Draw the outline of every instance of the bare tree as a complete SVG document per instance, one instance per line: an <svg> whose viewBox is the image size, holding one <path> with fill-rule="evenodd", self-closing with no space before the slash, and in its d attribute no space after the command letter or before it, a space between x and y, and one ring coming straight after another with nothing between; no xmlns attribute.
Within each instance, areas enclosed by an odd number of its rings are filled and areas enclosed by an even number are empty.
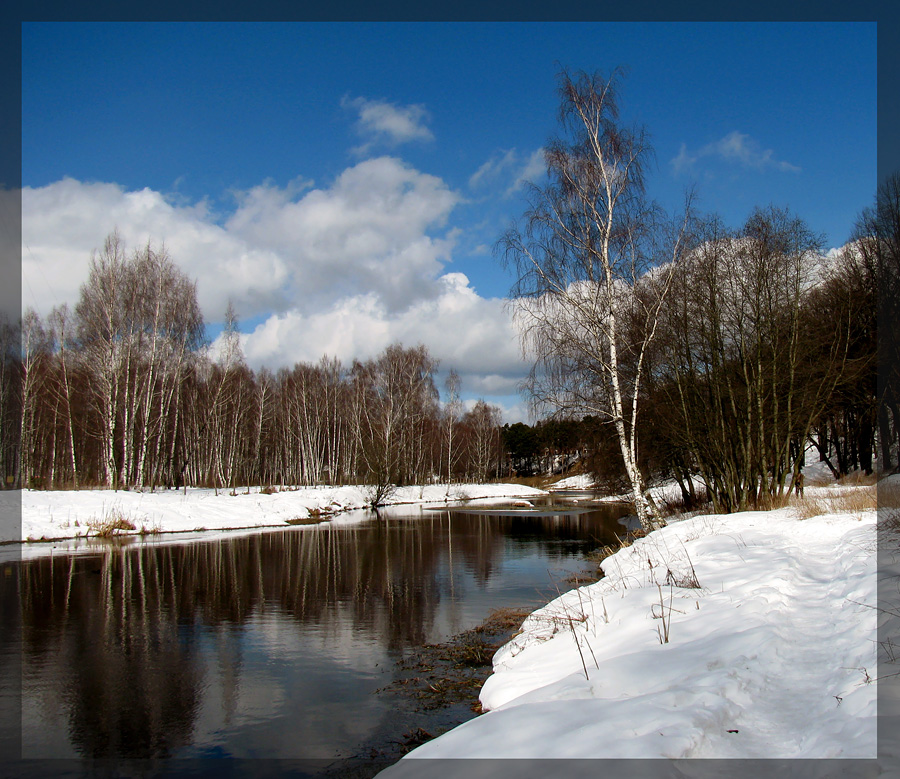
<svg viewBox="0 0 900 779"><path fill-rule="evenodd" d="M900 470L900 370L900 172L895 172L884 180L878 188L874 206L864 209L858 218L852 236L852 240L867 278L867 286L873 290L877 299L878 336L877 341L878 360L877 408L881 466L884 471Z"/></svg>
<svg viewBox="0 0 900 779"><path fill-rule="evenodd" d="M71 469L73 487L78 490L78 468L76 451L72 405L72 383L70 378L72 359L71 341L73 336L73 325L67 304L53 308L48 320L58 359L59 371L61 375L60 388L61 399L65 407L69 465Z"/></svg>
<svg viewBox="0 0 900 779"><path fill-rule="evenodd" d="M452 478L454 459L454 435L459 419L462 406L460 398L460 391L461 381L457 372L451 368L445 383L448 394L447 402L445 408L446 421L447 461L447 494L449 495Z"/></svg>
<svg viewBox="0 0 900 779"><path fill-rule="evenodd" d="M534 354L535 364L528 387L534 401L566 414L578 412L602 416L615 428L637 515L645 529L657 524L659 515L646 490L638 462L637 420L645 353L654 336L659 313L667 293L672 269L684 248L685 223L679 225L668 247L668 268L658 271L664 283L654 285L650 297L635 295L635 286L653 264L661 259L654 243L658 211L644 199L644 170L651 148L643 130L625 128L619 121L617 89L622 73L619 69L608 78L598 74L560 74L562 135L550 142L545 154L550 184L531 188L531 204L523 231L512 227L498 245L503 258L518 270L513 299L526 353ZM636 319L642 322L636 342L628 339L623 323Z"/></svg>
<svg viewBox="0 0 900 779"><path fill-rule="evenodd" d="M478 400L474 408L465 415L464 420L470 431L469 446L469 465L472 478L477 482L485 482L489 477L492 467L497 462L500 444L500 435L501 413L497 407L489 405L483 400Z"/></svg>
<svg viewBox="0 0 900 779"><path fill-rule="evenodd" d="M664 346L657 365L669 404L667 433L672 439L672 448L688 458L702 479L718 511L735 511L781 499L799 480L806 440L834 398L835 387L846 372L852 329L858 308L847 300L850 286L829 284L820 266L821 238L787 210L771 207L754 211L741 231L727 231L716 217L708 221L702 242L680 267L663 324Z"/></svg>

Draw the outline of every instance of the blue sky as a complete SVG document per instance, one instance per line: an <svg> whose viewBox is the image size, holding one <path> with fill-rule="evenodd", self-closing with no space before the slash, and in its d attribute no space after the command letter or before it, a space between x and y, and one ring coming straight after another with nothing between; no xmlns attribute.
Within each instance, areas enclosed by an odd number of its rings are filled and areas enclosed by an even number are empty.
<svg viewBox="0 0 900 779"><path fill-rule="evenodd" d="M26 23L22 35L23 304L44 311L61 302L74 303L92 250L117 225L130 246L146 240L165 241L176 262L198 281L201 303L213 334L230 297L238 308L250 365L276 367L333 353L346 361L376 353L393 340L420 340L449 368L462 373L465 398L485 397L520 417L514 385L524 372L502 302L513 280L492 257L491 249L505 227L524 212L522 180L540 177L540 148L556 130L557 70L629 68L621 89L623 119L647 128L657 156L647 190L668 209L678 208L686 185L696 184L699 206L738 226L755 205L788 205L835 247L845 242L857 213L873 199L876 180L876 29L874 23L720 23L198 24Z"/></svg>

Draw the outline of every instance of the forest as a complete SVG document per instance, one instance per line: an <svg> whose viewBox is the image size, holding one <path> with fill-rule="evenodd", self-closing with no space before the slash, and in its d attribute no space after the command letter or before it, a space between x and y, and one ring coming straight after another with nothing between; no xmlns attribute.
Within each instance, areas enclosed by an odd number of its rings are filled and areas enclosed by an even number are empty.
<svg viewBox="0 0 900 779"><path fill-rule="evenodd" d="M890 472L900 466L900 173L885 179L841 248L825 252L824 239L786 207L756 207L740 227L727 226L716 214L697 214L688 195L683 214L671 220L645 197L643 166L650 150L644 134L617 124L616 75L560 74L562 132L545 150L549 184L531 187L531 209L498 241L497 252L517 278L509 299L532 371L522 387L539 423L503 425L500 410L481 400L465 410L456 371L450 371L443 404L434 379L438 366L425 345L392 344L376 357L348 365L324 355L318 363L252 371L243 357L236 314L229 306L219 348L212 354L194 283L164 249L148 244L129 252L115 230L90 258L89 275L73 308L58 306L44 318L28 309L18 322L0 322L0 469L6 487L42 489L270 486L362 483L381 486L495 479L562 472L573 466L596 475L607 488L630 492L643 525L659 518L645 485L665 478L677 481L687 504L710 501L719 512L769 506L800 487L808 449L839 477L854 470Z"/></svg>
<svg viewBox="0 0 900 779"><path fill-rule="evenodd" d="M561 472L577 463L612 489L622 489L626 479L612 429L599 414L558 413L533 424L501 425L500 410L481 401L464 412L455 385L443 405L434 380L437 364L424 346L392 345L376 358L346 366L333 357L276 371L250 371L243 358L234 312L229 310L220 354L212 357L193 285L166 252L147 245L128 254L114 232L91 260L89 277L73 310L60 306L43 319L29 309L17 325L3 324L2 405L4 431L21 431L21 436L4 436L2 468L7 484L47 489L99 486L132 488L344 483L424 483L440 479L484 481L495 478ZM871 473L881 456L883 470L895 468L899 405L892 373L878 381L878 359L888 360L897 340L877 337L879 315L886 335L894 332L896 295L878 294L897 278L887 272L884 235L896 244L899 189L896 177L882 188L875 206L862 212L854 237L839 251L826 256L799 219L780 209L757 210L740 231L730 231L713 218L671 282L673 288L648 357L639 428L641 470L650 478L677 478L688 498L697 500L691 476L698 476L727 508L759 502L761 479L788 483L807 443L838 477L859 468ZM650 274L637 287L638 298L655 282Z"/></svg>
<svg viewBox="0 0 900 779"><path fill-rule="evenodd" d="M211 357L194 285L165 252L149 245L128 254L114 232L91 260L89 277L74 308L58 307L43 321L33 310L26 311L18 328L4 326L3 429L21 431L19 447L5 437L1 464L8 484L45 489L96 486L143 489L153 487L326 484L365 483L377 485L423 483L440 478L484 481L497 473L500 411L480 400L467 412L457 400L441 406L434 377L437 364L424 346L391 345L375 358L345 366L332 357L275 371L250 371L243 357L234 311L229 308L220 354ZM12 349L21 339L21 358Z"/></svg>

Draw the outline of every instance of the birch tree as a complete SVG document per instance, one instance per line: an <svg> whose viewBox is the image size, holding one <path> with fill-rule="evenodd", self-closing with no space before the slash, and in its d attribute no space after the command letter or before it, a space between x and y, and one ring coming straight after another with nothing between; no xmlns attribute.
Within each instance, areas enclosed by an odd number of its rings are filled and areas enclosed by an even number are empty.
<svg viewBox="0 0 900 779"><path fill-rule="evenodd" d="M473 409L466 414L464 420L470 430L469 449L469 468L473 479L477 482L485 482L489 477L490 471L497 464L500 441L500 433L501 413L499 408L488 404L481 398L476 403Z"/></svg>
<svg viewBox="0 0 900 779"><path fill-rule="evenodd" d="M560 133L544 150L549 184L531 188L531 204L522 229L512 227L497 246L502 258L517 270L518 280L512 291L513 304L526 355L535 358L528 388L535 403L564 414L585 413L601 416L615 428L635 510L644 529L657 525L660 516L648 493L638 463L637 423L644 356L655 332L660 310L668 291L668 283L657 284L651 297L635 295L635 285L653 264L668 259L667 269L659 271L667 281L684 247L685 221L675 230L667 258L661 258L654 243L658 212L645 198L645 167L652 149L643 130L626 128L619 120L617 87L623 72L617 69L610 77L585 73L560 75ZM636 341L628 339L623 322L637 319L643 321Z"/></svg>
<svg viewBox="0 0 900 779"><path fill-rule="evenodd" d="M447 494L449 495L452 479L453 467L455 463L454 454L455 433L462 407L460 396L461 381L457 372L451 369L446 380L445 385L448 393L448 397L445 409L447 429L446 437L447 443ZM459 458L458 451L455 459Z"/></svg>

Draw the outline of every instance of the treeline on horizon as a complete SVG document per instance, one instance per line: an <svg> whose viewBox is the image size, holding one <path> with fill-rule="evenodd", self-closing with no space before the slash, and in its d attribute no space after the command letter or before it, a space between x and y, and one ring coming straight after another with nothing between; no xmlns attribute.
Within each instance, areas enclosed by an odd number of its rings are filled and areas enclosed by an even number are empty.
<svg viewBox="0 0 900 779"><path fill-rule="evenodd" d="M621 332L616 378L627 387L641 369L640 415L630 434L640 441L638 465L645 477L676 479L688 505L711 500L716 510L729 511L773 505L799 484L807 448L838 478L855 470L891 472L897 468L900 414L900 176L894 174L879 188L874 205L861 211L847 245L824 256L822 239L786 208L755 208L743 226L730 230L715 215L696 218L690 228L691 247L672 270L652 270L622 289L614 309ZM608 488L625 492L628 482L607 399L597 391L598 379L611 371L605 356L583 346L606 324L586 317L573 324L554 309L558 302L538 298L530 305L541 306L541 337L550 340L552 359L532 371L527 388L533 400L563 411L555 423L504 428L504 438L518 468L535 472L546 468L550 453L559 464L577 453ZM593 295L589 284L581 283L556 292L575 311ZM565 410L589 407L601 410L578 421L565 420ZM658 316L650 320L645 313L663 300ZM645 331L650 322L654 329L652 340ZM630 345L650 343L644 351Z"/></svg>
<svg viewBox="0 0 900 779"><path fill-rule="evenodd" d="M535 424L501 425L500 410L481 401L464 413L456 384L448 386L450 402L441 405L434 377L437 364L424 346L391 345L375 359L346 366L332 358L278 370L250 371L242 355L235 317L229 309L219 357L210 357L194 285L165 252L148 245L128 254L115 232L92 257L89 277L73 310L59 306L45 319L28 310L20 323L1 325L0 395L3 436L0 465L7 486L50 488L94 486L153 487L368 483L378 485L475 480L560 471L577 462L612 488L626 483L616 437L607 419L573 411ZM637 436L641 442L640 469L650 478L676 478L689 502L699 500L691 479L698 476L721 511L762 503L767 485L793 483L801 466L800 453L811 443L836 476L855 470L895 469L900 419L897 370L900 291L900 177L894 175L879 189L874 206L863 210L848 243L836 253L823 257L821 239L785 208L756 209L740 229L728 229L714 216L696 222L692 247L673 275L650 273L636 281L629 301L657 299L653 284L672 284L645 363ZM556 384L533 371L527 390L539 407ZM637 342L643 336L639 306L621 320ZM621 356L627 378L629 351Z"/></svg>
<svg viewBox="0 0 900 779"><path fill-rule="evenodd" d="M498 471L500 410L481 400L466 412L458 399L458 381L453 373L452 402L441 406L435 380L436 362L424 346L391 345L376 358L346 366L326 355L317 364L298 363L288 369L251 371L243 356L233 309L229 306L220 354L214 360L204 339L204 322L197 302L196 287L164 251L149 244L128 254L115 231L91 258L89 277L73 310L57 306L44 321L32 310L26 311L19 328L3 325L4 365L0 381L4 430L20 430L19 445L5 436L0 466L8 484L41 489L94 486L125 488L200 486L225 488L249 485L412 484L442 479L486 481ZM12 352L21 339L21 356Z"/></svg>

